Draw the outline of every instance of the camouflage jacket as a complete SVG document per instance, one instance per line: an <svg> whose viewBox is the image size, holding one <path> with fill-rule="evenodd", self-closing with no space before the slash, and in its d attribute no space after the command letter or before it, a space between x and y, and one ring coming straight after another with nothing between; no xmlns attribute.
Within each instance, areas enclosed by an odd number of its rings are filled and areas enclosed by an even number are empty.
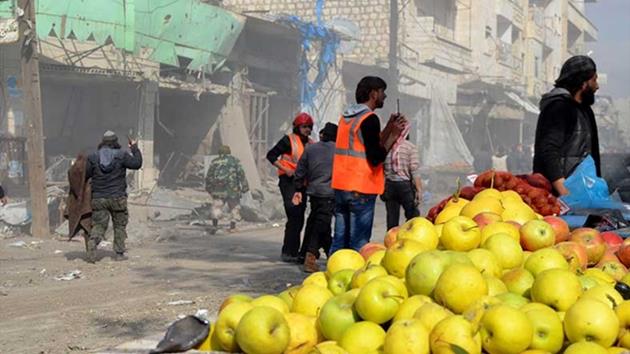
<svg viewBox="0 0 630 354"><path fill-rule="evenodd" d="M233 156L229 155L221 155L212 161L207 173L205 182L206 184L206 190L213 198L220 199L238 199L249 190L248 184L245 175L244 171L239 160Z"/></svg>

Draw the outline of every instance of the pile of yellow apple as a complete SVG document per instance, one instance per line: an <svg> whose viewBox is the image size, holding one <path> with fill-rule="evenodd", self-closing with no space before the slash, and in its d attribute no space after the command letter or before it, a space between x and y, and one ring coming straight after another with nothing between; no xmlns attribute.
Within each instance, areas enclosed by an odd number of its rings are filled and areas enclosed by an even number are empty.
<svg viewBox="0 0 630 354"><path fill-rule="evenodd" d="M232 295L223 302L206 342L198 349L257 354L304 353L397 354L414 353L495 354L526 353L609 354L630 353L630 305L615 288L616 280L630 284L626 268L614 254L623 239L604 239L596 230L583 228L571 231L561 218L553 217L541 218L514 193L486 189L471 200L452 200L437 217L435 225L423 217L411 219L399 228L388 231L384 244L369 243L359 251L344 249L336 252L328 258L326 271L310 274L301 285L291 287L278 294L254 298L241 294Z"/></svg>

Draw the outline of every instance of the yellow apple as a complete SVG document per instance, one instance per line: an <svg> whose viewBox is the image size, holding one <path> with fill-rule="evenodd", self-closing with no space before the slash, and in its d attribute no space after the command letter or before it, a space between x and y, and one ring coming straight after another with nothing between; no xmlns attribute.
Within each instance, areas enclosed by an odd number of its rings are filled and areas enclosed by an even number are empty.
<svg viewBox="0 0 630 354"><path fill-rule="evenodd" d="M415 319L408 319L393 323L388 330L384 342L384 354L397 354L408 353L429 354L429 332L419 320Z"/></svg>
<svg viewBox="0 0 630 354"><path fill-rule="evenodd" d="M503 304L510 306L516 309L520 309L521 308L525 305L531 302L530 301L529 299L517 294L509 292L504 292L504 293L494 296L498 299L501 300Z"/></svg>
<svg viewBox="0 0 630 354"><path fill-rule="evenodd" d="M396 287L398 292L402 295L403 299L407 299L409 295L407 287L403 279L390 275L388 275L377 278L388 282Z"/></svg>
<svg viewBox="0 0 630 354"><path fill-rule="evenodd" d="M582 286L583 291L585 292L595 286L601 284L594 277L585 275L581 275L580 277L579 275L580 282Z"/></svg>
<svg viewBox="0 0 630 354"><path fill-rule="evenodd" d="M496 256L500 264L503 269L512 269L521 265L523 257L523 252L520 244L507 234L501 233L490 236L482 245L483 248L488 250Z"/></svg>
<svg viewBox="0 0 630 354"><path fill-rule="evenodd" d="M478 214L484 212L489 212L494 213L500 215L503 213L504 209L500 200L495 198L475 198L470 202L465 205L461 210L460 215L472 218Z"/></svg>
<svg viewBox="0 0 630 354"><path fill-rule="evenodd" d="M299 285L297 286L293 286L283 291L277 295L278 297L284 301L287 305L289 309L291 309L293 302L294 298L301 286Z"/></svg>
<svg viewBox="0 0 630 354"><path fill-rule="evenodd" d="M532 253L528 258L524 265L524 268L531 272L535 277L542 272L549 269L561 269L568 270L569 266L563 255L557 250L553 248L543 248Z"/></svg>
<svg viewBox="0 0 630 354"><path fill-rule="evenodd" d="M481 241L481 237L479 228L476 222L469 217L463 216L457 216L445 223L442 232L439 242L445 249L457 251L468 251L477 248Z"/></svg>
<svg viewBox="0 0 630 354"><path fill-rule="evenodd" d="M496 296L500 294L506 293L509 291L508 290L504 283L498 278L490 275L484 274L483 275L484 279L485 279L488 286L488 294L486 295L492 296Z"/></svg>
<svg viewBox="0 0 630 354"><path fill-rule="evenodd" d="M520 230L521 237L520 242L524 249L531 251L553 246L555 243L556 237L555 232L551 225L545 221L536 219L532 219L524 223Z"/></svg>
<svg viewBox="0 0 630 354"><path fill-rule="evenodd" d="M491 276L496 277L500 277L502 273L502 267L499 260L496 255L487 249L480 248L478 249L474 249L468 252L467 255L470 259L474 265L482 274Z"/></svg>
<svg viewBox="0 0 630 354"><path fill-rule="evenodd" d="M274 308L284 314L289 313L289 308L285 301L280 298L276 296L270 295L264 295L257 298L250 302L253 307L268 306Z"/></svg>
<svg viewBox="0 0 630 354"><path fill-rule="evenodd" d="M499 200L503 198L503 194L498 190L494 188L486 188L477 193L473 199L473 201L476 200L487 198L492 198L497 199Z"/></svg>
<svg viewBox="0 0 630 354"><path fill-rule="evenodd" d="M493 223L500 222L502 221L502 217L500 215L488 212L483 212L481 213L476 215L473 219L477 224L478 225L480 230L481 230L488 225Z"/></svg>
<svg viewBox="0 0 630 354"><path fill-rule="evenodd" d="M318 342L319 335L316 322L316 318L296 313L289 313L284 315L290 330L290 340L285 352L287 354L307 354Z"/></svg>
<svg viewBox="0 0 630 354"><path fill-rule="evenodd" d="M253 308L244 315L236 328L235 339L239 346L245 353L252 354L279 354L284 353L288 346L291 338L289 326L283 314L274 308L264 306Z"/></svg>
<svg viewBox="0 0 630 354"><path fill-rule="evenodd" d="M482 244L491 236L495 234L500 233L506 234L512 237L516 242L520 242L520 232L518 227L513 224L505 222L496 222L486 226L481 229L481 242Z"/></svg>
<svg viewBox="0 0 630 354"><path fill-rule="evenodd" d="M444 319L438 323L430 333L430 346L432 354L450 354L454 352L453 348L456 347L463 349L463 351L469 354L481 354L481 336L474 328L472 324L460 315L454 315Z"/></svg>
<svg viewBox="0 0 630 354"><path fill-rule="evenodd" d="M401 293L400 289L391 282L386 280L386 276L374 279L367 283L364 287L360 289L359 293L355 301L354 306L358 314L365 320L380 324L384 323L394 318L405 298L405 294Z"/></svg>
<svg viewBox="0 0 630 354"><path fill-rule="evenodd" d="M463 207L464 206L460 206L455 205L451 206L448 206L443 209L437 216L435 219L435 224L441 224L445 223L456 216L459 216L460 212Z"/></svg>
<svg viewBox="0 0 630 354"><path fill-rule="evenodd" d="M315 272L306 277L302 283L302 285L315 285L323 288L327 288L328 286L328 281L326 273L322 272Z"/></svg>
<svg viewBox="0 0 630 354"><path fill-rule="evenodd" d="M563 324L556 312L551 308L545 305L538 303L530 303L523 306L520 310L526 314L532 324L534 332L529 348L534 349L545 350L551 353L555 353L559 352L563 345L564 337Z"/></svg>
<svg viewBox="0 0 630 354"><path fill-rule="evenodd" d="M522 202L522 199L520 195L516 192L512 190L504 190L506 191L501 191L501 197L502 201L506 201L507 200L517 202Z"/></svg>
<svg viewBox="0 0 630 354"><path fill-rule="evenodd" d="M385 250L379 250L370 255L366 261L366 264L369 264L380 265L383 258L385 254Z"/></svg>
<svg viewBox="0 0 630 354"><path fill-rule="evenodd" d="M608 350L608 354L630 354L630 349L625 348L621 347L610 347L606 350Z"/></svg>
<svg viewBox="0 0 630 354"><path fill-rule="evenodd" d="M326 275L329 277L333 274L341 270L348 269L357 270L361 268L366 263L362 255L358 252L354 250L350 249L341 249L332 254L328 260L327 263Z"/></svg>
<svg viewBox="0 0 630 354"><path fill-rule="evenodd" d="M384 276L388 274L385 268L377 264L372 264L368 261L365 266L358 270L354 273L351 282L351 288L355 289L360 288L372 279L382 276Z"/></svg>
<svg viewBox="0 0 630 354"><path fill-rule="evenodd" d="M482 318L480 331L483 349L490 353L513 354L517 354L527 349L531 343L534 332L533 327L528 317L522 312L507 305L500 304L492 307L486 310Z"/></svg>
<svg viewBox="0 0 630 354"><path fill-rule="evenodd" d="M232 352L238 351L238 345L234 337L236 329L242 317L254 307L249 302L237 302L229 305L224 308L219 315L216 322L215 334L220 345L225 351Z"/></svg>
<svg viewBox="0 0 630 354"><path fill-rule="evenodd" d="M525 269L521 268L515 268L502 275L501 279L506 286L509 291L518 295L529 297L530 295L530 290L534 282L534 278L532 274Z"/></svg>
<svg viewBox="0 0 630 354"><path fill-rule="evenodd" d="M630 285L630 272L626 274L621 280L621 282L625 283L626 285Z"/></svg>
<svg viewBox="0 0 630 354"><path fill-rule="evenodd" d="M444 319L453 315L453 313L446 308L435 303L425 303L417 310L413 317L421 322L427 330L430 333L437 324Z"/></svg>
<svg viewBox="0 0 630 354"><path fill-rule="evenodd" d="M424 245L412 239L406 238L402 238L395 242L386 252L381 264L388 272L389 274L400 278L404 278L406 269L409 264L414 257L424 251L428 250Z"/></svg>
<svg viewBox="0 0 630 354"><path fill-rule="evenodd" d="M466 309L462 315L467 320L472 324L476 332L477 332L480 327L481 320L486 310L492 307L503 303L497 298L493 296L484 296L471 305L468 309Z"/></svg>
<svg viewBox="0 0 630 354"><path fill-rule="evenodd" d="M435 224L434 226L437 234L438 236L438 238L440 238L442 233L444 224Z"/></svg>
<svg viewBox="0 0 630 354"><path fill-rule="evenodd" d="M564 325L565 333L570 342L575 343L575 342L586 341L594 342L604 347L612 346L618 337L620 324L615 312L606 304L600 301L588 298L579 300L567 310L564 320Z"/></svg>
<svg viewBox="0 0 630 354"><path fill-rule="evenodd" d="M232 294L225 299L221 305L218 312L220 313L223 309L229 305L229 304L237 302L250 302L252 301L252 297L248 295L244 294Z"/></svg>
<svg viewBox="0 0 630 354"><path fill-rule="evenodd" d="M328 300L334 296L328 289L315 285L309 284L301 287L295 296L291 310L291 312L300 313L304 315L317 317L321 309Z"/></svg>
<svg viewBox="0 0 630 354"><path fill-rule="evenodd" d="M344 349L335 341L326 341L318 344L308 353L311 354L348 354L348 352Z"/></svg>
<svg viewBox="0 0 630 354"><path fill-rule="evenodd" d="M439 241L438 235L433 224L427 219L423 217L416 217L409 220L400 227L398 234L398 240L405 239L411 239L417 242L422 246L424 250L429 250L436 249Z"/></svg>
<svg viewBox="0 0 630 354"><path fill-rule="evenodd" d="M209 333L205 340L199 345L195 349L199 351L204 352L222 351L223 349L220 344L215 333L216 325L209 323L210 328Z"/></svg>
<svg viewBox="0 0 630 354"><path fill-rule="evenodd" d="M596 285L585 292L581 295L580 299L589 298L601 301L609 306L614 309L618 305L624 301L621 295L613 286L609 285Z"/></svg>
<svg viewBox="0 0 630 354"><path fill-rule="evenodd" d="M468 203L469 203L469 200L460 197L454 198L456 197L449 199L445 206L445 208L448 207L456 205L456 206L460 206L462 207Z"/></svg>
<svg viewBox="0 0 630 354"><path fill-rule="evenodd" d="M589 268L583 271L583 275L590 276L594 278L599 284L606 285L606 284L614 286L615 282L614 278L613 278L608 274L602 271L601 269L597 268Z"/></svg>
<svg viewBox="0 0 630 354"><path fill-rule="evenodd" d="M340 346L346 350L350 354L358 354L375 353L382 349L386 335L385 331L378 325L372 322L366 321L362 321L351 325L343 334L339 342Z"/></svg>
<svg viewBox="0 0 630 354"><path fill-rule="evenodd" d="M597 343L589 342L583 341L585 342L579 342L571 344L564 352L564 354L608 354L608 350Z"/></svg>
<svg viewBox="0 0 630 354"><path fill-rule="evenodd" d="M460 314L481 297L487 295L488 291L487 283L480 272L473 266L455 263L446 268L437 281L434 291L435 300L439 303L445 306L455 313Z"/></svg>
<svg viewBox="0 0 630 354"><path fill-rule="evenodd" d="M426 303L430 303L434 301L430 297L423 295L414 295L404 300L400 306L398 311L394 317L392 322L414 318L414 315L419 308Z"/></svg>
<svg viewBox="0 0 630 354"><path fill-rule="evenodd" d="M582 287L577 275L566 269L549 269L542 272L536 276L530 292L532 300L538 302L545 304L553 308L557 311L567 311L578 299L582 293Z"/></svg>
<svg viewBox="0 0 630 354"><path fill-rule="evenodd" d="M504 222L513 221L518 223L522 225L529 221L533 220L537 220L536 214L526 203L507 200L502 202L505 209L501 215Z"/></svg>
<svg viewBox="0 0 630 354"><path fill-rule="evenodd" d="M626 300L619 304L615 309L616 316L619 320L620 324L618 339L618 345L626 348L630 348L630 300Z"/></svg>

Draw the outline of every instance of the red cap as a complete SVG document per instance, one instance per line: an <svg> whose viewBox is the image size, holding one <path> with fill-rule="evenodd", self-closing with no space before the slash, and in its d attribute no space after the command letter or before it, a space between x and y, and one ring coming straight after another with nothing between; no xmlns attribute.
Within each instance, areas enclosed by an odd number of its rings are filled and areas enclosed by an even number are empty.
<svg viewBox="0 0 630 354"><path fill-rule="evenodd" d="M303 125L313 125L313 120L311 116L307 113L303 112L298 114L295 118L293 122L293 126L296 127Z"/></svg>

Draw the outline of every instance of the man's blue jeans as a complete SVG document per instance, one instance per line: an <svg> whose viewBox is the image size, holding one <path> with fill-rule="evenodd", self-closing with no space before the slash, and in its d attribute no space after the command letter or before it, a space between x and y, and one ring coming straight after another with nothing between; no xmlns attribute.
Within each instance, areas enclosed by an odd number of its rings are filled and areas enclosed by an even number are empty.
<svg viewBox="0 0 630 354"><path fill-rule="evenodd" d="M364 194L335 190L335 225L334 236L330 251L330 255L339 249L350 248L358 251L362 246L370 241L373 223L376 195Z"/></svg>

